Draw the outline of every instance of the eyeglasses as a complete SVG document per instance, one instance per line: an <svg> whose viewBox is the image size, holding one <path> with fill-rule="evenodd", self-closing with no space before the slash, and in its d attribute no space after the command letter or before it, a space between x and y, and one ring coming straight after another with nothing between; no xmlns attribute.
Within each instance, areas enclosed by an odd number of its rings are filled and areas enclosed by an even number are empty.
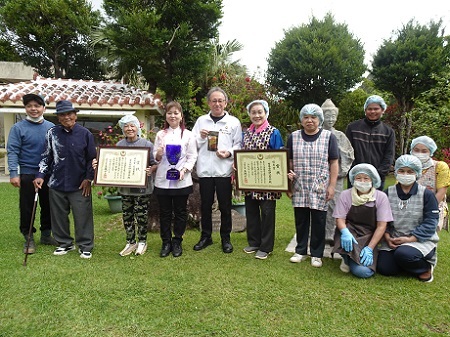
<svg viewBox="0 0 450 337"><path fill-rule="evenodd" d="M210 100L210 102L214 104L218 103L221 104L225 102L225 100L223 99L217 99L215 100Z"/></svg>

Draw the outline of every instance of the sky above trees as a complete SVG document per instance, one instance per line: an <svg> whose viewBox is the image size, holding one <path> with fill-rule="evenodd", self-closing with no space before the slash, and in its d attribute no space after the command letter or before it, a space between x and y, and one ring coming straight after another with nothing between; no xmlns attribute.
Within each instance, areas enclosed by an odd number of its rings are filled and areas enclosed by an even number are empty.
<svg viewBox="0 0 450 337"><path fill-rule="evenodd" d="M446 33L450 35L450 2L438 0L418 1L402 1L382 0L364 4L357 0L348 0L344 1L328 0L301 1L295 0L279 0L275 2L264 0L223 0L223 9L224 15L219 30L221 43L236 39L245 46L241 52L235 53L234 58L239 59L243 65L247 66L250 74L254 74L259 68L262 73L267 69L267 58L275 43L284 37L284 31L292 27L309 23L312 16L321 19L329 12L333 14L337 23L347 23L350 32L360 39L366 52L365 62L369 65L373 56L382 44L384 39L390 39L393 31L397 31L414 18L421 24L428 24L431 19L437 21L442 18ZM101 9L102 0L91 0L95 9Z"/></svg>
<svg viewBox="0 0 450 337"><path fill-rule="evenodd" d="M366 3L356 0L348 0L344 1L328 0L301 1L295 0L279 0L275 2L264 0L223 0L223 10L224 14L221 27L219 29L221 43L228 40L236 39L244 45L243 51L235 55L253 74L259 66L264 72L267 66L266 60L275 43L284 37L284 30L300 25L309 23L312 15L321 20L327 12L331 12L338 23L346 23L350 31L363 43L366 54L366 64L370 63L373 55L382 44L384 39L390 38L393 30L401 29L403 25L413 18L422 24L426 24L431 20L438 20L443 17L443 25L446 29L447 34L450 34L450 2L437 0L421 1L401 1L383 0Z"/></svg>

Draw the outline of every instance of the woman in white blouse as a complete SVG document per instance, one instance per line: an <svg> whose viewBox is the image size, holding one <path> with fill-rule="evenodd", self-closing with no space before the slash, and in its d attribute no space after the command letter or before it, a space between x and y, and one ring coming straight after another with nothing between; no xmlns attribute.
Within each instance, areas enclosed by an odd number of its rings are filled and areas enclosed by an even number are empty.
<svg viewBox="0 0 450 337"><path fill-rule="evenodd" d="M160 162L156 173L154 193L157 197L159 203L160 219L160 234L162 241L161 257L166 257L172 252L173 257L178 257L182 255L182 238L186 228L187 216L187 202L189 194L193 192L193 183L191 173L197 159L197 147L195 138L190 130L185 129L184 118L181 105L177 101L172 101L166 105L166 118L164 129L158 132L155 139L154 154L156 160ZM172 214L174 215L173 236L172 235Z"/></svg>

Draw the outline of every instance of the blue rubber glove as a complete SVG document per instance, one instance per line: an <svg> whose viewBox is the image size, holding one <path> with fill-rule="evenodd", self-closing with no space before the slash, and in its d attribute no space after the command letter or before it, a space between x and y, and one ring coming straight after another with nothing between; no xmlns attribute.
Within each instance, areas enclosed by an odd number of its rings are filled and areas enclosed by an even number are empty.
<svg viewBox="0 0 450 337"><path fill-rule="evenodd" d="M367 267L373 264L373 250L369 247L367 246L363 248L360 254L360 261L362 265Z"/></svg>
<svg viewBox="0 0 450 337"><path fill-rule="evenodd" d="M345 228L341 230L341 247L347 252L351 252L353 249L353 243L357 244L357 242L353 235L352 235L348 229L349 228Z"/></svg>

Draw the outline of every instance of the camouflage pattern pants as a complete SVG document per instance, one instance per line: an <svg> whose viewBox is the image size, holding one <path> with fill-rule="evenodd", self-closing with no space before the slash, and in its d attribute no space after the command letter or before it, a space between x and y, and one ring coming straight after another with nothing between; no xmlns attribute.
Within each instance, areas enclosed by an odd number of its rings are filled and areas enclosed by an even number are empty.
<svg viewBox="0 0 450 337"><path fill-rule="evenodd" d="M147 237L148 225L148 208L150 197L150 195L134 196L122 195L122 204L123 220L124 226L126 233L126 238L127 242L132 243L136 243L136 230L135 221L137 225L137 237L138 241L146 241Z"/></svg>

